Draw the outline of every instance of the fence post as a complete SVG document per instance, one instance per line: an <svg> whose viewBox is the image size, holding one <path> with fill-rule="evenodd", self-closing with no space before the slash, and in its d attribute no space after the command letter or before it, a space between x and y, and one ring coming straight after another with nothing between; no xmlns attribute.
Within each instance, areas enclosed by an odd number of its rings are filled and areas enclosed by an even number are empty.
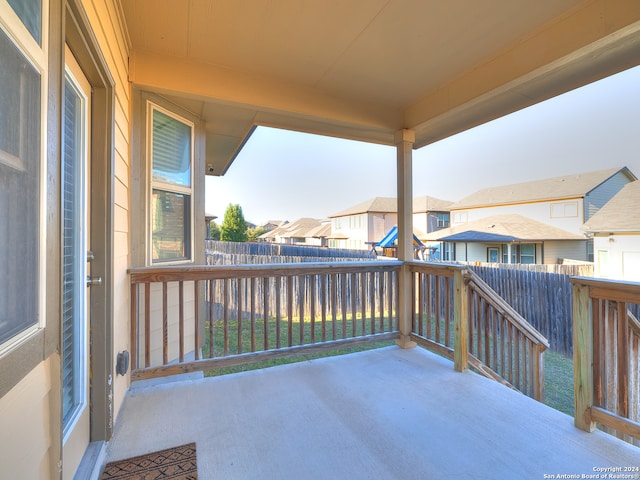
<svg viewBox="0 0 640 480"><path fill-rule="evenodd" d="M573 347L574 369L575 415L574 423L576 427L588 432L595 430L595 423L591 418L591 407L593 403L593 310L589 286L573 282Z"/></svg>
<svg viewBox="0 0 640 480"><path fill-rule="evenodd" d="M468 351L469 345L468 341L469 331L469 306L468 287L464 280L464 276L467 271L463 269L457 269L454 273L454 366L455 370L461 372L466 370L468 366Z"/></svg>

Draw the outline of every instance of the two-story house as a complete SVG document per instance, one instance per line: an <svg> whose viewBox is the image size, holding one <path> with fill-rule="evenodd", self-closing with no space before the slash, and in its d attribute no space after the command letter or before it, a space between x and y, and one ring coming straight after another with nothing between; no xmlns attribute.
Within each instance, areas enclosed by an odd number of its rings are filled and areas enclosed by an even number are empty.
<svg viewBox="0 0 640 480"><path fill-rule="evenodd" d="M640 281L640 181L635 181L626 185L599 211L592 216L583 226L583 230L593 238L594 264L594 272L596 276L621 280Z"/></svg>
<svg viewBox="0 0 640 480"><path fill-rule="evenodd" d="M375 197L331 216L332 235L328 245L338 248L367 249L383 239L397 223L398 219L397 206L397 198ZM449 226L449 207L452 202L428 196L422 196L413 199L413 225L414 235L421 240L425 240L426 234Z"/></svg>
<svg viewBox="0 0 640 480"><path fill-rule="evenodd" d="M393 226L397 225L397 198L383 197L375 197L329 216L331 220L331 238L329 242L329 247L353 249L370 249L372 245L380 240Z"/></svg>
<svg viewBox="0 0 640 480"><path fill-rule="evenodd" d="M515 263L556 263L563 258L584 261L593 261L592 242L585 236L581 226L627 184L635 180L635 175L625 167L481 189L451 206L451 227L429 235L426 239L442 241L443 259L450 260Z"/></svg>

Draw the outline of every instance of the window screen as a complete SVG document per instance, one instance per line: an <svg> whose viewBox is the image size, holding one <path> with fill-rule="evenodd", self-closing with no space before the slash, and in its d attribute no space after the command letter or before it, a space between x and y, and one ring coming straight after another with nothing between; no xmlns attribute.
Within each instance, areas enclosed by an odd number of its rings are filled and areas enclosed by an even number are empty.
<svg viewBox="0 0 640 480"><path fill-rule="evenodd" d="M152 176L151 180L152 192L150 203L151 233L151 263L187 260L191 259L191 233L192 225L191 196L191 167L193 155L193 125L161 111L152 106L150 119L152 136L151 148Z"/></svg>
<svg viewBox="0 0 640 480"><path fill-rule="evenodd" d="M38 307L40 197L41 113L40 107L41 85L40 75L26 59L9 38L0 29L0 92L11 92L0 96L0 307L0 345L38 323Z"/></svg>

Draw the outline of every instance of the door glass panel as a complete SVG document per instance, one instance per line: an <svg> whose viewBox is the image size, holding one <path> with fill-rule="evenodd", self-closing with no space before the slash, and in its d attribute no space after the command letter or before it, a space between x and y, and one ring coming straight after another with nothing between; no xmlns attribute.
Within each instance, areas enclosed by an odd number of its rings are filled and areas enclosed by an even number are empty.
<svg viewBox="0 0 640 480"><path fill-rule="evenodd" d="M63 208L63 281L62 294L63 316L62 348L63 390L63 415L65 428L69 427L77 412L84 402L84 366L86 329L85 323L86 254L84 214L85 196L85 152L85 103L83 97L68 76L65 82L64 104L62 190Z"/></svg>

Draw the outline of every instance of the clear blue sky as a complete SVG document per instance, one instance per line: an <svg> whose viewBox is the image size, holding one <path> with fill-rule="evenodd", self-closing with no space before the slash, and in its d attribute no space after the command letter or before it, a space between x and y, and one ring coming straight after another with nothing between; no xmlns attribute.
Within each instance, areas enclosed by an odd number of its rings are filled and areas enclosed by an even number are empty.
<svg viewBox="0 0 640 480"><path fill-rule="evenodd" d="M428 195L447 200L456 201L482 188L627 165L640 178L640 66L632 69L420 149L413 151L414 181L414 196ZM396 197L396 148L281 130L259 127L223 177L206 177L206 212L217 216L220 223L228 204L240 204L246 220L260 225L269 220L295 220L302 217L324 218L376 196Z"/></svg>

